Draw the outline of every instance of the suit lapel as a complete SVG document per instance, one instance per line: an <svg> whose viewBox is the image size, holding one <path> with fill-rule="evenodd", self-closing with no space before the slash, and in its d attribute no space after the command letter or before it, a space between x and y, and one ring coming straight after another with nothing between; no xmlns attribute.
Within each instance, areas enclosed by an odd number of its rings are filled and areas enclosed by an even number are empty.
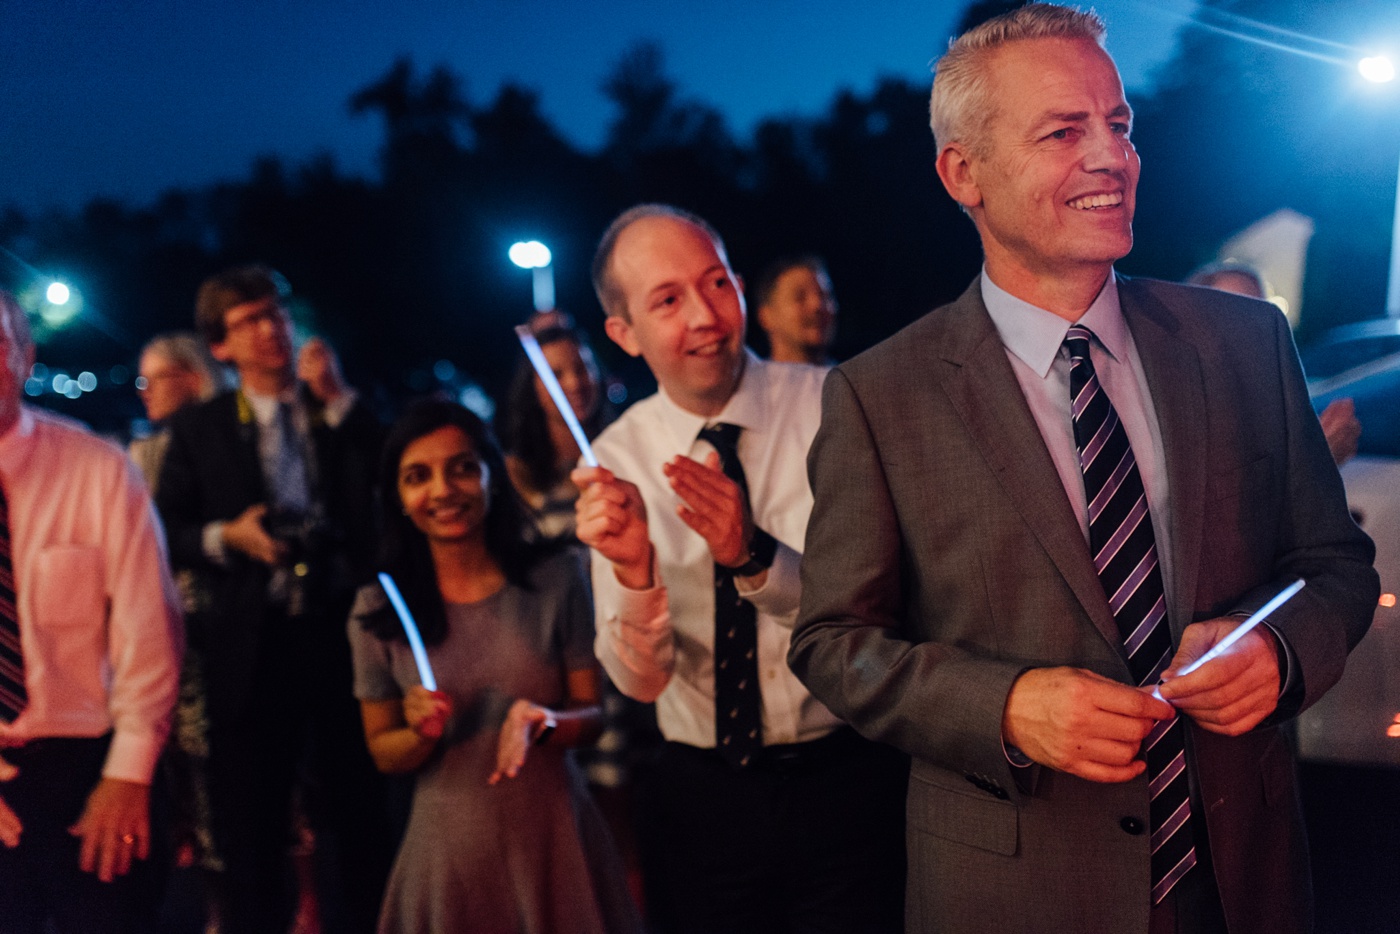
<svg viewBox="0 0 1400 934"><path fill-rule="evenodd" d="M236 464L236 475L247 479L248 489L253 493L251 503L270 502L258 448L258 425L252 408L239 390L228 394L229 403L226 417L234 429Z"/></svg>
<svg viewBox="0 0 1400 934"><path fill-rule="evenodd" d="M948 310L959 319L950 323L950 339L940 344L939 353L953 366L943 382L945 392L1012 503L1105 639L1121 653L1122 643L1079 524L1070 507L1064 489L993 324L981 299L979 281Z"/></svg>
<svg viewBox="0 0 1400 934"><path fill-rule="evenodd" d="M1191 620L1199 568L1199 556L1203 532L1207 447L1204 386L1199 355L1194 346L1180 337L1175 316L1140 285L1124 278L1120 283L1120 301L1141 360L1162 438L1169 495L1168 525L1171 544L1171 592L1168 602L1169 621L1177 635Z"/></svg>

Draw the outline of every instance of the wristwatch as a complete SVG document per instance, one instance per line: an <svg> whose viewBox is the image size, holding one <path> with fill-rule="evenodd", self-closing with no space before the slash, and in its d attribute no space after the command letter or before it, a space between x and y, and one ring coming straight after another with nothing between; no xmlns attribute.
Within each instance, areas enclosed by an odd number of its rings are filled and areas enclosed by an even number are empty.
<svg viewBox="0 0 1400 934"><path fill-rule="evenodd" d="M770 568L774 561L778 544L776 539L765 531L755 526L749 544L747 561L742 565L730 569L734 577L753 577Z"/></svg>

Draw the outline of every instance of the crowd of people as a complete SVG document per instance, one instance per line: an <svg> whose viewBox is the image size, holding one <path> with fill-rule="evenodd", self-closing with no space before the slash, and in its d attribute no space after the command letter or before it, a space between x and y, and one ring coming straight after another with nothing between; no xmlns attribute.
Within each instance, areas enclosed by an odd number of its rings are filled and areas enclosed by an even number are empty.
<svg viewBox="0 0 1400 934"><path fill-rule="evenodd" d="M634 205L602 232L591 272L609 339L650 368L659 391L615 414L587 337L556 311L530 325L600 465L593 467L535 371L523 357L495 428L449 398L417 400L386 430L345 377L325 340L294 343L287 280L266 265L235 266L207 278L194 298L196 334L161 336L141 353L139 390L155 430L123 453L67 420L19 403L35 353L23 310L0 292L0 933L146 931L170 862L199 869L209 932L287 932L827 932L966 931L1305 932L1312 922L1306 849L1283 724L1327 691L1368 626L1378 593L1371 543L1350 519L1336 466L1356 451L1354 413L1313 414L1283 315L1257 299L1118 275L1112 265L1129 251L1138 163L1121 84L1095 15L1034 3L968 31L939 62L931 105L940 179L981 237L986 265L964 295L845 364L829 358L838 312L826 266L813 255L785 259L756 279L747 301L718 231L696 214L665 204ZM1295 577L1307 588L1217 659L1183 671ZM766 333L771 360L746 347L748 307Z"/></svg>

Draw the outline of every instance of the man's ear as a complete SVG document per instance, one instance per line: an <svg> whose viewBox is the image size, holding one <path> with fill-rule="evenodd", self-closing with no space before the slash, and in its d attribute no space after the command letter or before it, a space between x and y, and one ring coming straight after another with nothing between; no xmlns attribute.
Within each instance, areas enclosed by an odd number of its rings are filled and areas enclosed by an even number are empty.
<svg viewBox="0 0 1400 934"><path fill-rule="evenodd" d="M982 202L982 195L976 180L972 156L961 143L949 143L940 153L936 163L937 171L941 181L952 198L966 209L980 206Z"/></svg>
<svg viewBox="0 0 1400 934"><path fill-rule="evenodd" d="M637 358L640 354L640 348L637 343L630 324L620 315L609 315L605 320L605 334L630 356Z"/></svg>

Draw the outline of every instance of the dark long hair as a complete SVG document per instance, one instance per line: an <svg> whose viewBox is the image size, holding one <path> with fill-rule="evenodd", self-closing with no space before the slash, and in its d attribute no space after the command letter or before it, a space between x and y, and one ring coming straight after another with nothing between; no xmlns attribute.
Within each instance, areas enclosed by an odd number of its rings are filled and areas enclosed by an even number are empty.
<svg viewBox="0 0 1400 934"><path fill-rule="evenodd" d="M484 525L486 550L513 585L529 588L528 574L545 552L528 542L528 511L509 481L500 447L485 422L459 404L438 399L425 399L412 404L390 429L381 456L380 470L382 535L377 569L393 576L428 645L439 644L447 633L446 614L427 538L406 515L397 490L399 467L405 450L412 442L444 427L457 427L465 433L488 473L488 509ZM364 617L366 629L383 640L406 639L401 625L391 607Z"/></svg>
<svg viewBox="0 0 1400 934"><path fill-rule="evenodd" d="M535 388L535 372L528 359L522 359L512 378L504 411L499 422L504 449L521 461L529 484L537 491L547 491L563 480L569 469L559 467L558 456L548 430L548 414L542 406ZM579 418L585 434L591 441L612 419L612 410L606 398L603 376L599 371L597 401L593 411ZM591 357L591 347L584 333L569 327L551 327L539 332L537 339L542 348L548 344L564 341L570 342Z"/></svg>

